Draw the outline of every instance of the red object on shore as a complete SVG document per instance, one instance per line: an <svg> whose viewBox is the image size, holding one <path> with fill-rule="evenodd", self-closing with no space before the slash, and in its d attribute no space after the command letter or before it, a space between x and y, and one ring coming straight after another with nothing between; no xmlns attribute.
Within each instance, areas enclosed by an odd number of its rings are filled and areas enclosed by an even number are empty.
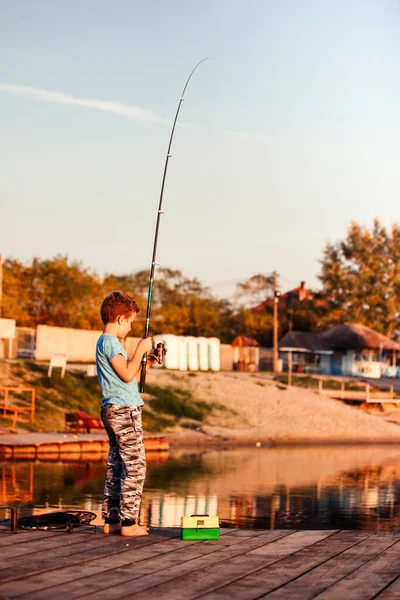
<svg viewBox="0 0 400 600"><path fill-rule="evenodd" d="M80 430L84 430L88 433L90 433L91 429L104 429L103 423L100 418L92 417L83 411L76 411L73 413L66 413L66 422L67 430L72 430L76 432Z"/></svg>

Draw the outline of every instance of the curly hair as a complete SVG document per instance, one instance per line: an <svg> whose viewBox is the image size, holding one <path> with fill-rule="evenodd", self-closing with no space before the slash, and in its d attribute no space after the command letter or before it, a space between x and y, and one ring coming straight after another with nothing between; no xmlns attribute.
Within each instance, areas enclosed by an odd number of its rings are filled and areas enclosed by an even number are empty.
<svg viewBox="0 0 400 600"><path fill-rule="evenodd" d="M113 323L121 316L127 317L133 313L138 313L140 310L133 298L126 294L116 291L114 291L105 297L101 306L101 318L104 325L108 323Z"/></svg>

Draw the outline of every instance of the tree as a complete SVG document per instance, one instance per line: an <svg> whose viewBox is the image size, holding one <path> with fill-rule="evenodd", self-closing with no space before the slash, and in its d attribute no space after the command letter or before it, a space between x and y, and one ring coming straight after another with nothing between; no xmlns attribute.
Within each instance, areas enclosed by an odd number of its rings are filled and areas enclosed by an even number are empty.
<svg viewBox="0 0 400 600"><path fill-rule="evenodd" d="M223 341L230 342L235 335L235 326L232 308L228 301L214 298L208 288L203 286L197 278L190 279L184 276L181 271L164 268L157 269L153 298L152 311L152 333L165 333L170 332L179 335L190 335L197 336L218 337ZM137 272L134 277L137 281L136 289L141 291L145 289L147 294L148 278L148 272Z"/></svg>
<svg viewBox="0 0 400 600"><path fill-rule="evenodd" d="M59 255L50 260L33 259L31 265L25 265L14 259L5 260L4 279L4 316L15 319L18 326L29 326L34 327L40 324L92 329L99 329L101 325L99 307L103 297L102 283L97 275L91 273L78 262L69 263L67 257Z"/></svg>
<svg viewBox="0 0 400 600"><path fill-rule="evenodd" d="M4 261L3 268L3 284L2 317L15 319L18 326L31 326L31 316L30 312L31 298L31 280L30 269L17 260L12 258L8 258Z"/></svg>
<svg viewBox="0 0 400 600"><path fill-rule="evenodd" d="M237 283L236 290L237 311L235 312L237 333L239 335L246 335L255 339L263 346L272 346L272 333L273 325L272 308L270 309L268 305L268 301L272 302L274 295L274 275L255 274L246 280Z"/></svg>
<svg viewBox="0 0 400 600"><path fill-rule="evenodd" d="M15 319L18 326L34 327L41 324L87 329L101 329L100 306L104 297L115 289L133 295L141 310L133 324L131 335L143 336L146 309L149 272L145 271L122 275L108 274L102 279L76 261L70 262L66 256L59 255L51 259L42 260L36 257L26 266L17 260L9 258L4 262L3 301L3 316ZM151 333L171 333L182 335L217 337L228 344L241 331L242 323L228 300L215 298L207 287L203 286L197 278L189 279L179 270L159 268L156 275L151 316Z"/></svg>
<svg viewBox="0 0 400 600"><path fill-rule="evenodd" d="M242 282L238 282L236 288L236 299L242 304L249 307L253 307L273 297L274 287L274 275L255 274L248 279Z"/></svg>
<svg viewBox="0 0 400 600"><path fill-rule="evenodd" d="M382 226L378 219L375 219L371 231L355 222L351 223L346 239L335 244L328 243L325 247L320 278L323 285L323 292L327 299L331 309L326 324L348 321L359 322L377 330L388 336L400 338L400 225L395 223L389 230Z"/></svg>

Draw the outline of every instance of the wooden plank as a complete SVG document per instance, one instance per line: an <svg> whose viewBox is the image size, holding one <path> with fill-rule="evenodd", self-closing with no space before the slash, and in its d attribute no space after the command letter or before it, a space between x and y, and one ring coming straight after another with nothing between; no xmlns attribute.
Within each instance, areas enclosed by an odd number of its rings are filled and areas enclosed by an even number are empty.
<svg viewBox="0 0 400 600"><path fill-rule="evenodd" d="M377 596L380 600L399 600L400 598L400 576L393 581L386 589Z"/></svg>
<svg viewBox="0 0 400 600"><path fill-rule="evenodd" d="M91 580L98 593L106 587L114 586L110 584L111 578L113 582L117 578L132 579L134 571L135 577L141 574L138 572L137 563L144 561L141 570L145 573L154 571L158 567L154 564L154 560L148 561L155 553L150 556L148 550L140 553L137 548L126 565L116 569L111 567L116 563L108 558L106 565L95 578L87 577L77 581L71 581L70 586L68 583L56 588L52 584L50 589L46 590L41 590L37 597L44 598L54 598L54 593L61 594L63 598L80 597L83 592L87 593L89 584ZM160 548L161 544L157 545L158 552L169 552L179 555L173 562L173 564L182 562L186 560L190 560L204 554L212 553L219 549L215 547L215 542L188 542L180 540L171 540L168 547ZM240 541L230 536L223 536L218 544L228 545L228 544L237 546ZM195 548L191 550L187 547L191 545L202 545L201 551ZM29 593L28 598L36 597L36 593ZM75 570L74 575L74 579L79 576ZM250 547L255 547L254 541ZM168 559L167 564L172 562ZM54 580L50 583L54 584Z"/></svg>
<svg viewBox="0 0 400 600"><path fill-rule="evenodd" d="M248 536L244 530L225 531L218 542L185 542L170 535L179 535L179 530L174 529L163 535L132 539L78 532L70 535L64 533L28 532L12 538L27 538L37 533L49 536L42 551L40 538L26 545L32 549L27 555L21 553L21 544L4 547L15 553L9 558L4 551L1 566L4 571L9 564L14 570L15 578L0 585L0 597L46 600L102 596L108 599L133 597L137 600L149 600L159 596L164 599L243 600L266 598L278 600L298 598L304 600L318 596L319 600L370 600L377 597L381 600L400 599L400 533L345 531L340 532L290 531L252 531ZM41 569L27 576L28 560L34 570ZM57 535L61 544L53 547Z"/></svg>
<svg viewBox="0 0 400 600"><path fill-rule="evenodd" d="M3 553L7 561L11 560L12 558L27 555L27 556L52 549L56 552L59 549L86 541L90 535L94 539L104 538L103 534L97 534L86 532L75 532L71 534L64 533L62 536L56 536L47 538L42 538L34 540L29 540L28 535L26 539L28 543L24 544L19 544L8 547L6 552ZM0 567L1 569L4 565L4 561L1 562Z"/></svg>
<svg viewBox="0 0 400 600"><path fill-rule="evenodd" d="M126 551L133 540L116 536L106 537L100 533L93 535L86 531L79 534L67 535L60 539L45 540L41 539L36 542L11 548L7 553L7 558L1 562L0 579L6 574L8 579L17 577L23 573L27 574L32 573L36 570L36 564L40 563L40 571L44 570L44 563L49 569L55 560L59 565L68 564L68 560L61 561L61 557L73 557L74 562L92 557L105 555L104 545L107 545L106 556L121 551ZM180 528L163 529L159 528L150 538L144 538L143 543L147 541L153 544L166 538L180 538ZM235 530L223 530L221 534L221 543L224 544L224 538L235 534ZM24 564L25 570L21 568L17 575L14 569ZM188 541L183 544L188 546ZM97 546L102 547L97 551Z"/></svg>
<svg viewBox="0 0 400 600"><path fill-rule="evenodd" d="M10 573L10 568L15 567L21 564L25 564L27 569L26 560L29 556L29 566L33 568L34 561L45 561L56 556L73 556L77 561L79 558L78 554L85 552L85 558L99 554L94 550L98 545L102 547L107 543L107 553L114 553L118 550L113 549L113 545L120 547L125 550L132 540L124 538L120 536L109 536L107 539L98 529L96 534L88 529L81 531L76 529L72 535L63 533L61 539L58 535L56 538L49 536L49 540L44 536L38 540L30 540L30 544L19 544L8 549L6 559L2 561L0 572L0 580L4 575L5 570L8 578L16 576L14 572ZM176 528L160 529L154 528L154 532L151 538L151 543L162 541L167 537L172 538L180 537L180 529ZM234 534L234 530L225 530L220 534L223 536ZM43 558L43 553L47 553L47 557ZM51 549L51 553L47 552Z"/></svg>
<svg viewBox="0 0 400 600"><path fill-rule="evenodd" d="M377 398L368 398L367 401L367 403L388 403L395 404L400 403L400 399L396 399L390 398L391 399Z"/></svg>
<svg viewBox="0 0 400 600"><path fill-rule="evenodd" d="M18 530L17 534L10 531L9 527L5 527L4 532L0 529L0 552L2 552L2 548L6 546L12 546L20 544L27 544L39 539L47 539L53 537L70 535L64 529L60 530ZM152 527L150 531L156 535L171 537L175 537L181 533L179 527L169 528ZM75 527L73 534L74 535L83 531L90 531L91 535L93 533L92 529L86 530ZM235 530L225 529L227 530L221 530L221 535L230 534ZM98 534L102 535L102 527L96 526L96 535Z"/></svg>
<svg viewBox="0 0 400 600"><path fill-rule="evenodd" d="M17 533L13 533L8 531L0 534L0 551L3 555L5 551L1 548L22 544L26 544L39 539L61 536L67 535L65 531L59 531L61 530L53 531L23 531L21 530Z"/></svg>
<svg viewBox="0 0 400 600"><path fill-rule="evenodd" d="M61 568L50 577L46 574L35 576L0 586L0 593L10 598L14 595L25 596L30 599L52 600L56 597L60 600L76 598L92 593L97 596L101 591L104 597L112 598L131 593L189 572L195 571L202 567L208 567L272 541L291 534L290 530L280 531L261 532L258 536L249 538L227 535L215 542L197 542L188 548L188 542L180 540L170 540L165 543L171 548L164 548L165 553L150 560L144 560L144 554L136 549L125 554L92 561L70 567ZM263 559L253 558L256 562Z"/></svg>
<svg viewBox="0 0 400 600"><path fill-rule="evenodd" d="M36 552L20 556L12 557L9 562L3 561L7 566L5 570L7 574L2 583L21 578L21 575L13 571L18 571L19 566L25 561L27 567L29 567L29 572L23 573L24 576L36 574L35 563L41 564L38 573L52 570L63 564L68 565L78 564L96 558L107 556L111 556L147 545L153 545L161 542L165 542L165 536L155 535L137 538L125 538L121 536L105 536L102 534L96 534L96 537L87 533L85 538L81 536L76 536L76 543L66 544L59 543L57 547L45 548L41 552L40 545Z"/></svg>
<svg viewBox="0 0 400 600"><path fill-rule="evenodd" d="M393 545L383 552L325 591L318 595L318 600L342 600L345 598L351 598L351 600L369 600L374 598L400 575L400 542L396 541Z"/></svg>
<svg viewBox="0 0 400 600"><path fill-rule="evenodd" d="M277 556L286 556L294 553L318 542L339 532L338 530L312 531L298 531L291 536L280 540L273 545L262 547L249 552L249 555L255 555L275 558Z"/></svg>
<svg viewBox="0 0 400 600"><path fill-rule="evenodd" d="M65 568L69 574L68 580L80 575L79 574L80 570L86 567L89 572L99 572L98 567L93 566L97 563L102 566L100 572L107 572L107 565L111 559L122 564L132 563L132 557L127 559L125 555L130 552L135 554L141 546L152 546L154 542L149 542L148 536L129 541L129 546L119 552L114 554L110 554L105 551L100 558L90 558L77 561L69 561L65 567L57 565L51 568L46 568L31 575L13 578L3 581L0 585L0 598L3 597L3 589L7 589L6 597L10 598L23 593L26 587L30 588L30 583L34 582L33 588L38 587L37 581L43 581L49 585L59 578L58 576Z"/></svg>
<svg viewBox="0 0 400 600"><path fill-rule="evenodd" d="M48 549L43 552L39 551L33 555L18 557L10 560L8 564L7 561L2 561L2 566L7 565L7 567L1 570L0 574L4 582L55 570L65 566L70 566L98 558L111 557L116 554L127 552L132 549L132 544L120 536L113 536L105 540L104 536L98 536L97 540L82 542L75 544L58 548ZM165 543L165 537L157 536L152 536L152 539L142 537L139 548L153 546L160 542ZM134 541L133 546L136 552L138 551L138 542ZM160 552L153 552L149 554L156 554Z"/></svg>
<svg viewBox="0 0 400 600"><path fill-rule="evenodd" d="M333 535L338 531L303 531L295 532L291 535L253 550L248 550L245 554L226 560L215 569L197 569L197 572L181 576L177 573L178 577L167 581L163 581L155 585L156 581L153 580L153 585L142 588L142 592L135 589L135 600L142 600L160 596L165 600L195 598L207 592L239 578L252 574L281 559L281 558ZM143 584L144 577L138 583Z"/></svg>
<svg viewBox="0 0 400 600"><path fill-rule="evenodd" d="M290 592L288 596L284 594L289 587L288 582L295 580L308 572L314 572L321 564L330 563L332 558L340 555L374 535L373 532L339 532L332 536L296 552L275 562L253 574L242 578L235 578L227 585L223 585L207 594L201 596L202 600L220 600L242 598L248 600L258 598L280 598L281 590L284 598L299 598L303 600L314 597L316 593L311 585L303 585L296 589L296 593Z"/></svg>
<svg viewBox="0 0 400 600"><path fill-rule="evenodd" d="M53 539L52 546L44 540L38 540L35 546L31 545L28 546L29 550L23 546L21 547L12 547L13 553L7 552L6 557L0 562L0 581L6 579L17 576L15 570L18 566L24 565L26 574L35 570L36 563L46 563L57 562L63 557L74 557L69 559L70 563L80 560L80 555L83 553L89 554L92 550L100 549L100 554L109 553L113 553L119 549L126 549L125 540L120 536L111 536L106 543L107 548L105 551L105 537L101 534L92 535L88 533L82 533L79 535L74 535L66 537L58 541Z"/></svg>
<svg viewBox="0 0 400 600"><path fill-rule="evenodd" d="M221 527L220 531L220 535L225 533L223 532L229 532L230 535L234 535L237 537L241 537L245 538L256 537L262 534L265 534L266 530L260 529L222 529ZM292 531L288 531L288 533L292 533Z"/></svg>
<svg viewBox="0 0 400 600"><path fill-rule="evenodd" d="M388 533L373 533L364 540L354 545L349 549L344 551L291 582L272 593L268 594L268 598L283 600L287 600L296 597L300 597L304 600L314 598L317 594L321 593L334 584L378 556L397 542L398 536L394 539L392 534ZM348 538L349 532L345 532Z"/></svg>

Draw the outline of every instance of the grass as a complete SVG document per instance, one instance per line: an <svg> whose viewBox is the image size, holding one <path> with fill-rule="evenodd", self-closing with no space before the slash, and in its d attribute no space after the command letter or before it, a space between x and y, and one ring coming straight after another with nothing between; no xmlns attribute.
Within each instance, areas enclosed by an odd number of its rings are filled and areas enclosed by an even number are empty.
<svg viewBox="0 0 400 600"><path fill-rule="evenodd" d="M191 419L202 422L205 418L213 409L213 405L201 401L197 401L193 399L191 392L182 389L176 386L171 386L163 387L152 385L148 385L146 391L156 397L148 402L150 406L154 411L164 412L179 419L184 418Z"/></svg>
<svg viewBox="0 0 400 600"><path fill-rule="evenodd" d="M174 420L165 416L161 414L155 413L153 411L149 410L147 406L144 406L142 414L142 419L143 427L145 431L154 433L162 431L169 427L173 426L176 422Z"/></svg>
<svg viewBox="0 0 400 600"><path fill-rule="evenodd" d="M74 371L66 371L65 377L61 378L59 370L55 371L50 379L47 375L47 367L32 361L20 361L13 364L11 368L11 375L19 380L20 384L35 387L36 393L36 407L34 424L18 420L17 427L30 431L65 431L65 413L81 410L94 417L99 416L101 401L101 391L96 377L87 377L84 372ZM154 397L147 402L143 410L143 425L145 430L151 432L161 432L169 427L181 424L181 420L185 419L199 425L211 413L214 408L221 408L216 404L197 401L190 392L175 385L162 386L146 385L146 391ZM11 418L4 419L0 417L1 425L8 429L11 425ZM16 399L20 401L29 397L26 395ZM29 417L27 412L25 418Z"/></svg>

